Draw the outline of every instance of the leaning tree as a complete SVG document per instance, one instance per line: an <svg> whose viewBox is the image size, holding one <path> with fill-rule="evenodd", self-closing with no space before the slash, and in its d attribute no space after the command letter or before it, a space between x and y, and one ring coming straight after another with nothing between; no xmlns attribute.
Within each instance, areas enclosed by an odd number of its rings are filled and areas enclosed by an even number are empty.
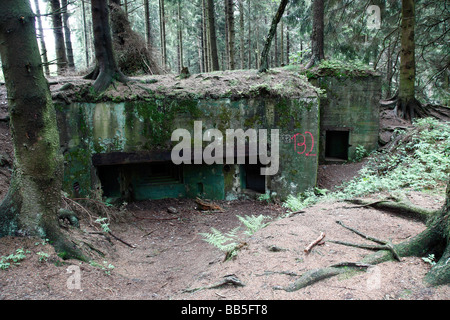
<svg viewBox="0 0 450 320"><path fill-rule="evenodd" d="M0 237L10 235L25 235L42 237L50 240L58 252L64 252L67 257L80 257L79 252L61 231L58 222L58 213L60 205L63 170L63 158L60 152L60 145L55 112L47 80L44 76L35 30L35 18L28 0L1 0L0 5L0 53L8 97L11 130L15 157L13 175L7 195L0 205Z"/></svg>
<svg viewBox="0 0 450 320"><path fill-rule="evenodd" d="M272 40L275 34L276 34L277 26L281 19L284 13L285 9L289 2L289 0L281 0L278 10L273 19L270 30L265 43L261 56L261 61L260 65L259 72L266 72L268 68L268 56L271 46Z"/></svg>

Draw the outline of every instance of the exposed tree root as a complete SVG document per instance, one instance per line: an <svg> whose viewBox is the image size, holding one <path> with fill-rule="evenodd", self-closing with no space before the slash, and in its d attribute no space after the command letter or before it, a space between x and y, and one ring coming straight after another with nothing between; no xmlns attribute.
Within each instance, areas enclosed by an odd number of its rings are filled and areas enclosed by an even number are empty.
<svg viewBox="0 0 450 320"><path fill-rule="evenodd" d="M215 284L208 286L201 287L189 289L184 289L183 292L190 293L196 292L202 290L208 289L212 289L222 287L225 285L229 285L240 286L242 287L246 285L233 274L230 275L228 275L224 276L222 280Z"/></svg>
<svg viewBox="0 0 450 320"><path fill-rule="evenodd" d="M448 235L450 228L448 218L448 202L445 208L429 222L427 229L411 239L396 245L394 245L388 242L364 235L363 233L348 227L340 223L344 227L369 240L383 244L381 250L374 253L355 263L342 263L323 268L311 270L305 273L294 282L285 287L277 286L272 289L277 290L284 290L288 292L293 292L322 280L351 271L367 269L370 266L395 259L400 260L401 257L414 256L424 256L428 253L433 251L443 253L436 265L430 271L423 280L430 285L437 285L450 283L450 246L448 246ZM367 249L365 245L357 245Z"/></svg>
<svg viewBox="0 0 450 320"><path fill-rule="evenodd" d="M383 200L371 201L367 201L359 199L348 199L344 201L351 203L357 204L357 207L372 207L381 210L387 211L396 215L420 221L425 223L429 218L437 213L437 211L426 209L415 205L410 202L406 198L398 199L400 198L391 197L392 200L387 199ZM347 207L350 208L355 208L353 207Z"/></svg>

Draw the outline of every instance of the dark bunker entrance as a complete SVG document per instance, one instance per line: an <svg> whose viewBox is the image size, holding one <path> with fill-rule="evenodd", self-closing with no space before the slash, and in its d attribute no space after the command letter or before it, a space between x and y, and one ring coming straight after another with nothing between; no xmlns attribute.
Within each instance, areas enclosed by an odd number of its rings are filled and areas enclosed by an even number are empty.
<svg viewBox="0 0 450 320"><path fill-rule="evenodd" d="M248 157L245 164L238 165L218 164L208 165L204 164L194 165L176 165L170 160L170 153L164 155L158 154L156 161L144 155L121 153L114 153L110 154L94 154L92 159L105 198L119 198L128 202L146 200L153 200L169 198L193 198L198 197L219 200L225 199L230 192L238 193L245 189L249 189L262 194L266 192L266 177L259 172L263 166L259 164L248 164ZM239 171L235 170L235 166L239 166ZM237 184L240 188L235 188Z"/></svg>
<svg viewBox="0 0 450 320"><path fill-rule="evenodd" d="M350 145L349 142L349 130L326 130L325 143L325 160L330 161L348 161L348 150Z"/></svg>

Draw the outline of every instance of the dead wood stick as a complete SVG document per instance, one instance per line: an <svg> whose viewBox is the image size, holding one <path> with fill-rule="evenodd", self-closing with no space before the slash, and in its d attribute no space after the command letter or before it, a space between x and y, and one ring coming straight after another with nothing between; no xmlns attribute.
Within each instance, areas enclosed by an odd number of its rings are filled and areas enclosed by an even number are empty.
<svg viewBox="0 0 450 320"><path fill-rule="evenodd" d="M374 265L362 263L354 262L342 262L329 266L332 267L347 267L364 268L369 268L374 266Z"/></svg>
<svg viewBox="0 0 450 320"><path fill-rule="evenodd" d="M136 248L135 246L128 243L116 236L112 233L109 231L108 233L114 238L119 241L128 246L132 248Z"/></svg>
<svg viewBox="0 0 450 320"><path fill-rule="evenodd" d="M320 235L316 240L315 240L308 245L304 250L305 253L309 253L313 247L319 243L324 239L325 235L322 231Z"/></svg>
<svg viewBox="0 0 450 320"><path fill-rule="evenodd" d="M299 211L289 212L288 213L290 216L293 215L301 213L304 213L306 211L302 210L297 210Z"/></svg>

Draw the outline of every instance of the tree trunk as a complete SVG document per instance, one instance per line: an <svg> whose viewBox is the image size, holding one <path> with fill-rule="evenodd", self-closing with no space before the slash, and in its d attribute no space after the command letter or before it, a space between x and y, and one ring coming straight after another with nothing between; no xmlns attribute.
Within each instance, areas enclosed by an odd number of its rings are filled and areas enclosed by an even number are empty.
<svg viewBox="0 0 450 320"><path fill-rule="evenodd" d="M228 65L228 69L233 70L235 69L235 52L234 45L235 39L234 16L234 1L232 0L225 0L226 21L227 31L227 47Z"/></svg>
<svg viewBox="0 0 450 320"><path fill-rule="evenodd" d="M286 62L288 66L290 63L290 37L289 26L287 26L286 29Z"/></svg>
<svg viewBox="0 0 450 320"><path fill-rule="evenodd" d="M244 53L244 27L244 11L243 0L238 0L239 10L239 23L240 27L239 31L240 43L240 69L244 69L245 64Z"/></svg>
<svg viewBox="0 0 450 320"><path fill-rule="evenodd" d="M57 216L60 202L63 171L63 158L60 152L60 147L55 110L53 106L50 90L42 69L35 28L35 18L28 0L2 0L0 4L0 53L9 101L9 109L15 157L14 168L10 187L8 193L0 206L0 236L15 235L27 235L48 238L58 252L65 252L69 256L78 254L74 246L68 243L59 228Z"/></svg>
<svg viewBox="0 0 450 320"><path fill-rule="evenodd" d="M202 0L202 46L203 64L203 68L204 72L209 72L210 70L209 62L208 37L209 32L208 32L207 11L207 5L206 0Z"/></svg>
<svg viewBox="0 0 450 320"><path fill-rule="evenodd" d="M50 0L50 2L52 13L53 30L55 41L56 62L57 66L57 71L58 75L62 75L67 69L67 64L68 66L64 40L63 27L61 15L61 8L59 0Z"/></svg>
<svg viewBox="0 0 450 320"><path fill-rule="evenodd" d="M204 38L203 33L204 35L203 24L203 0L198 0L199 2L198 3L200 10L199 20L197 20L198 40L198 47L199 67L199 72L201 73L205 72L204 65L204 47L203 49L204 43Z"/></svg>
<svg viewBox="0 0 450 320"><path fill-rule="evenodd" d="M86 15L85 0L82 0L82 10L83 28L84 42L85 56L86 68L89 68L90 61L89 60L89 49L90 47L88 39L89 33L88 35L87 26ZM39 0L35 0L37 1Z"/></svg>
<svg viewBox="0 0 450 320"><path fill-rule="evenodd" d="M289 1L290 0L281 0L278 10L274 18L273 19L269 33L266 40L265 45L262 52L261 57L260 63L259 72L266 72L268 68L268 61L267 63L268 56L273 38L276 32L277 26L283 15L286 7Z"/></svg>
<svg viewBox="0 0 450 320"><path fill-rule="evenodd" d="M127 18L128 18L128 0L124 0L124 11Z"/></svg>
<svg viewBox="0 0 450 320"><path fill-rule="evenodd" d="M97 63L95 70L85 78L95 79L93 87L96 92L101 92L107 89L113 80L114 79L125 83L127 79L118 68L114 55L112 38L109 17L109 9L106 1L98 0L91 0L92 16L94 35L94 44Z"/></svg>
<svg viewBox="0 0 450 320"><path fill-rule="evenodd" d="M181 73L181 71L184 67L183 56L183 42L182 31L182 27L181 22L182 24L181 11L181 0L178 0L177 11L177 31L178 52L178 72Z"/></svg>
<svg viewBox="0 0 450 320"><path fill-rule="evenodd" d="M274 58L273 56L274 63L274 67L278 67L278 54L279 56L278 47L278 28L275 29L274 40L273 38L274 44Z"/></svg>
<svg viewBox="0 0 450 320"><path fill-rule="evenodd" d="M248 69L251 69L252 67L252 50L251 31L251 0L247 0L248 2Z"/></svg>
<svg viewBox="0 0 450 320"><path fill-rule="evenodd" d="M162 63L163 69L167 70L167 62L166 41L165 20L165 15L164 0L159 0L159 6L160 26L160 31L161 51Z"/></svg>
<svg viewBox="0 0 450 320"><path fill-rule="evenodd" d="M310 68L325 58L324 53L324 0L313 0L313 25L311 39L311 44L312 54L311 59L305 68Z"/></svg>
<svg viewBox="0 0 450 320"><path fill-rule="evenodd" d="M63 21L63 25L65 44L68 65L68 69L73 70L75 69L74 58L72 46L70 29L69 22L68 5L68 1L66 0L61 0L62 17Z"/></svg>
<svg viewBox="0 0 450 320"><path fill-rule="evenodd" d="M151 29L149 4L149 0L144 0L145 24L145 29L146 41L149 46L151 43Z"/></svg>
<svg viewBox="0 0 450 320"><path fill-rule="evenodd" d="M415 98L415 42L414 38L415 28L415 7L414 0L402 0L402 11L401 34L401 44L400 59L401 63L400 68L399 81L398 102L395 111L398 115L405 119L412 121L415 116L416 109L421 107L419 102Z"/></svg>
<svg viewBox="0 0 450 320"><path fill-rule="evenodd" d="M39 5L39 0L35 0L36 15L37 17L38 25L38 29L39 31L38 36L40 40L40 42L42 54L41 53L43 65L46 76L50 76L50 72L48 63L48 59L46 46L45 42L43 29L42 22L40 15L41 15Z"/></svg>
<svg viewBox="0 0 450 320"><path fill-rule="evenodd" d="M208 33L208 40L210 47L211 70L209 71L218 71L219 69L219 64L217 48L216 28L215 25L215 15L214 4L213 0L206 0L207 1Z"/></svg>

